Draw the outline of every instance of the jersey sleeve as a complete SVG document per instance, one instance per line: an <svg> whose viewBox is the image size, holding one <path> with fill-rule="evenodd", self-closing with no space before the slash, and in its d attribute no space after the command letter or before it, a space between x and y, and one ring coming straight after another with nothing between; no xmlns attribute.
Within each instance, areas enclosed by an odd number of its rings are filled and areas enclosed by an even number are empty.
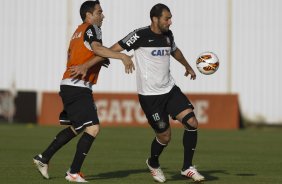
<svg viewBox="0 0 282 184"><path fill-rule="evenodd" d="M140 33L138 30L134 30L134 31L128 34L128 35L118 42L118 43L122 48L127 50L128 51L129 51L133 49L135 50L140 47L141 34Z"/></svg>
<svg viewBox="0 0 282 184"><path fill-rule="evenodd" d="M102 32L100 28L98 26L94 25L90 25L86 30L84 36L84 41L88 42L91 45L92 42L94 41L102 43Z"/></svg>

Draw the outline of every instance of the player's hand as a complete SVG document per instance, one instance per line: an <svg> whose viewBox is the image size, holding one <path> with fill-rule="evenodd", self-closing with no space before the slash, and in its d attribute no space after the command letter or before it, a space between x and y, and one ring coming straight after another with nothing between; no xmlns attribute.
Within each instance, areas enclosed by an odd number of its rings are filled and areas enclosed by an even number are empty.
<svg viewBox="0 0 282 184"><path fill-rule="evenodd" d="M129 56L125 54L124 54L122 58L122 61L125 67L125 71L127 74L132 73L135 69L134 63L133 62L131 58L134 56L131 56L133 55Z"/></svg>
<svg viewBox="0 0 282 184"><path fill-rule="evenodd" d="M68 71L70 72L70 75L73 79L81 77L81 79L85 79L88 69L84 64L80 64L82 65L78 65L69 67Z"/></svg>
<svg viewBox="0 0 282 184"><path fill-rule="evenodd" d="M193 69L189 67L190 68L186 67L186 71L184 75L187 77L189 76L187 75L191 75L190 79L193 80L197 79L196 78L196 75Z"/></svg>

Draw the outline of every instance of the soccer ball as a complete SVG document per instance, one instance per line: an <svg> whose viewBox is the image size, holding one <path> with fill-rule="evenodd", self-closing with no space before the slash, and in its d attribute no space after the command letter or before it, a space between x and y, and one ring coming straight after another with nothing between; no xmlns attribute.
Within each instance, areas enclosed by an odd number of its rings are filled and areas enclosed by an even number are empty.
<svg viewBox="0 0 282 184"><path fill-rule="evenodd" d="M212 52L203 52L205 53L201 53L199 57L197 59L196 64L197 68L202 74L209 75L214 73L218 70L219 66L219 60L217 56Z"/></svg>

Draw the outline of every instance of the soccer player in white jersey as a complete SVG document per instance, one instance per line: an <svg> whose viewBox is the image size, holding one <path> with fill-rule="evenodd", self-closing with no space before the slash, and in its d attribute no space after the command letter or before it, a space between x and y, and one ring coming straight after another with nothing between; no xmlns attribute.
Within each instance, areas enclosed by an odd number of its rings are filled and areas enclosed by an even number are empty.
<svg viewBox="0 0 282 184"><path fill-rule="evenodd" d="M181 64L186 68L185 76L190 76L191 79L196 79L196 74L186 60L179 48L175 44L172 31L169 28L172 23L171 19L172 17L170 10L165 4L157 4L150 10L151 25L143 28L137 29L129 34L110 48L115 51L121 51L125 49L129 51L133 49L135 57L138 94L140 103L149 123L154 130L156 135L151 144L151 154L146 163L154 179L159 182L165 182L166 180L159 163L159 157L164 149L170 141L171 137L171 130L169 122L169 115L183 124L185 129L183 137L184 155L183 167L180 174L196 181L201 181L205 179L196 169L192 164L192 161L197 141L197 130L198 122L193 111L194 107L186 96L181 92L180 88L176 86L175 82L170 72L170 54Z"/></svg>

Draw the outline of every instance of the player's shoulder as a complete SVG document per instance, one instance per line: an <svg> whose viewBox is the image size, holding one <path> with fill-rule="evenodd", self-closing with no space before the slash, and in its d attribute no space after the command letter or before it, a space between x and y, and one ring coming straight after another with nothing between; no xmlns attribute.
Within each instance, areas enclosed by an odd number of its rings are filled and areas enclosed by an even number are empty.
<svg viewBox="0 0 282 184"><path fill-rule="evenodd" d="M148 34L150 31L150 26L144 26L146 27L142 27L134 30L133 32L138 34L139 35L143 36L144 35Z"/></svg>
<svg viewBox="0 0 282 184"><path fill-rule="evenodd" d="M86 30L90 29L95 31L96 32L101 32L101 28L94 24L88 24L88 25L86 29Z"/></svg>
<svg viewBox="0 0 282 184"><path fill-rule="evenodd" d="M139 40L139 38L143 38L148 34L149 26L145 26L147 27L143 27L136 29L128 34L124 39L123 37L123 41L126 42L131 39L134 39L134 43L137 40Z"/></svg>
<svg viewBox="0 0 282 184"><path fill-rule="evenodd" d="M101 28L94 24L92 25L93 24L89 24L86 30L86 34L91 34L89 33L96 35L96 36L98 39L102 39L102 32Z"/></svg>
<svg viewBox="0 0 282 184"><path fill-rule="evenodd" d="M170 30L169 30L164 34L167 36L172 37L173 36L173 32Z"/></svg>
<svg viewBox="0 0 282 184"><path fill-rule="evenodd" d="M145 32L149 30L150 28L150 26L146 26L139 28L134 31L138 32Z"/></svg>

